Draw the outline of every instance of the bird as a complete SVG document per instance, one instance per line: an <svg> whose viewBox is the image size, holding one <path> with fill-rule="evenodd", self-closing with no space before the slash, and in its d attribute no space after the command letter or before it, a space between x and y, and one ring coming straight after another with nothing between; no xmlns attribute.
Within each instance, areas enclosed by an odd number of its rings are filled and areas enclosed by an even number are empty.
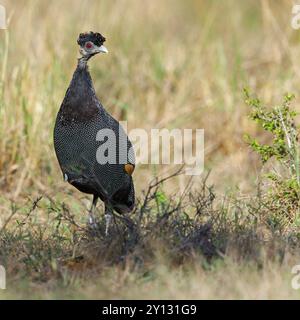
<svg viewBox="0 0 300 320"><path fill-rule="evenodd" d="M135 157L132 144L122 126L105 108L97 97L88 66L88 60L100 53L108 53L107 49L103 44L106 40L104 36L97 32L91 32L80 33L77 42L80 54L76 68L57 115L54 128L54 148L64 180L82 192L93 195L92 204L88 213L88 226L97 227L97 220L95 214L98 198L104 202L106 223L105 234L108 234L112 215L114 211L121 215L131 212L135 205L135 190L132 175L135 168Z"/></svg>

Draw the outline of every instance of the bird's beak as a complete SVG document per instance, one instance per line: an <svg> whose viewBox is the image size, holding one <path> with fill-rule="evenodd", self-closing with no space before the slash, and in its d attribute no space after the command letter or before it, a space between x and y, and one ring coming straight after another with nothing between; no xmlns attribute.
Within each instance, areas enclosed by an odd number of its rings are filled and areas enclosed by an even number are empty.
<svg viewBox="0 0 300 320"><path fill-rule="evenodd" d="M107 53L108 53L108 50L105 46L101 45L98 50L100 51L98 52Z"/></svg>

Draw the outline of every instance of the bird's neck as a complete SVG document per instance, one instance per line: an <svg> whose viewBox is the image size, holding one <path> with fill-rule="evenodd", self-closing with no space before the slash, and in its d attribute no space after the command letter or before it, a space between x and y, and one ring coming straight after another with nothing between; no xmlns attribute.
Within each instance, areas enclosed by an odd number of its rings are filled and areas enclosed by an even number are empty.
<svg viewBox="0 0 300 320"><path fill-rule="evenodd" d="M64 100L62 107L62 113L66 121L74 121L71 119L78 119L75 121L84 121L92 118L97 114L98 110L98 105L96 102L97 99L93 85L92 79L88 69L87 62L86 60L81 58L78 62L78 64L66 94Z"/></svg>
<svg viewBox="0 0 300 320"><path fill-rule="evenodd" d="M78 62L76 70L75 70L71 84L71 85L80 86L86 90L88 86L93 92L94 94L94 89L92 80L87 63L89 58L83 57L79 59L78 58Z"/></svg>
<svg viewBox="0 0 300 320"><path fill-rule="evenodd" d="M91 76L89 72L87 64L87 60L83 58L79 58L81 59L78 59L78 64L76 69L74 73L70 84L66 95L66 98L70 99L74 102L75 100L86 99L92 99L96 96Z"/></svg>
<svg viewBox="0 0 300 320"><path fill-rule="evenodd" d="M77 68L80 69L85 70L83 69L88 70L88 66L87 63L89 59L87 58L89 57L82 57L78 59L78 63Z"/></svg>

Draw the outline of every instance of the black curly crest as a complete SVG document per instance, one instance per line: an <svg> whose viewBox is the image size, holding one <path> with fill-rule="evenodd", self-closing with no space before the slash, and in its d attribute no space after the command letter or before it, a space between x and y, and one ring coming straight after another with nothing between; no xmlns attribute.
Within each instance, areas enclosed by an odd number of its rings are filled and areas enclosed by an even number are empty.
<svg viewBox="0 0 300 320"><path fill-rule="evenodd" d="M78 45L83 46L86 42L90 41L94 43L97 46L101 46L105 41L106 40L104 36L103 36L99 33L95 33L91 31L92 32L81 33L78 38L77 41Z"/></svg>

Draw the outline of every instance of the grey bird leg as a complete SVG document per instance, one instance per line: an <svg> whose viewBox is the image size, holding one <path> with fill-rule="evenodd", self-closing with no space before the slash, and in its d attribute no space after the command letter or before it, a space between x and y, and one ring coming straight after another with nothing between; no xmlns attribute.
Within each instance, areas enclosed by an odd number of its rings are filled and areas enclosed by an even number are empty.
<svg viewBox="0 0 300 320"><path fill-rule="evenodd" d="M92 205L89 211L88 222L88 223L92 228L96 228L97 226L96 218L95 215L95 211L98 198L98 197L94 195L93 198Z"/></svg>
<svg viewBox="0 0 300 320"><path fill-rule="evenodd" d="M111 222L112 216L112 210L109 205L105 204L105 214L106 226L105 233L106 237L108 235L109 227Z"/></svg>

